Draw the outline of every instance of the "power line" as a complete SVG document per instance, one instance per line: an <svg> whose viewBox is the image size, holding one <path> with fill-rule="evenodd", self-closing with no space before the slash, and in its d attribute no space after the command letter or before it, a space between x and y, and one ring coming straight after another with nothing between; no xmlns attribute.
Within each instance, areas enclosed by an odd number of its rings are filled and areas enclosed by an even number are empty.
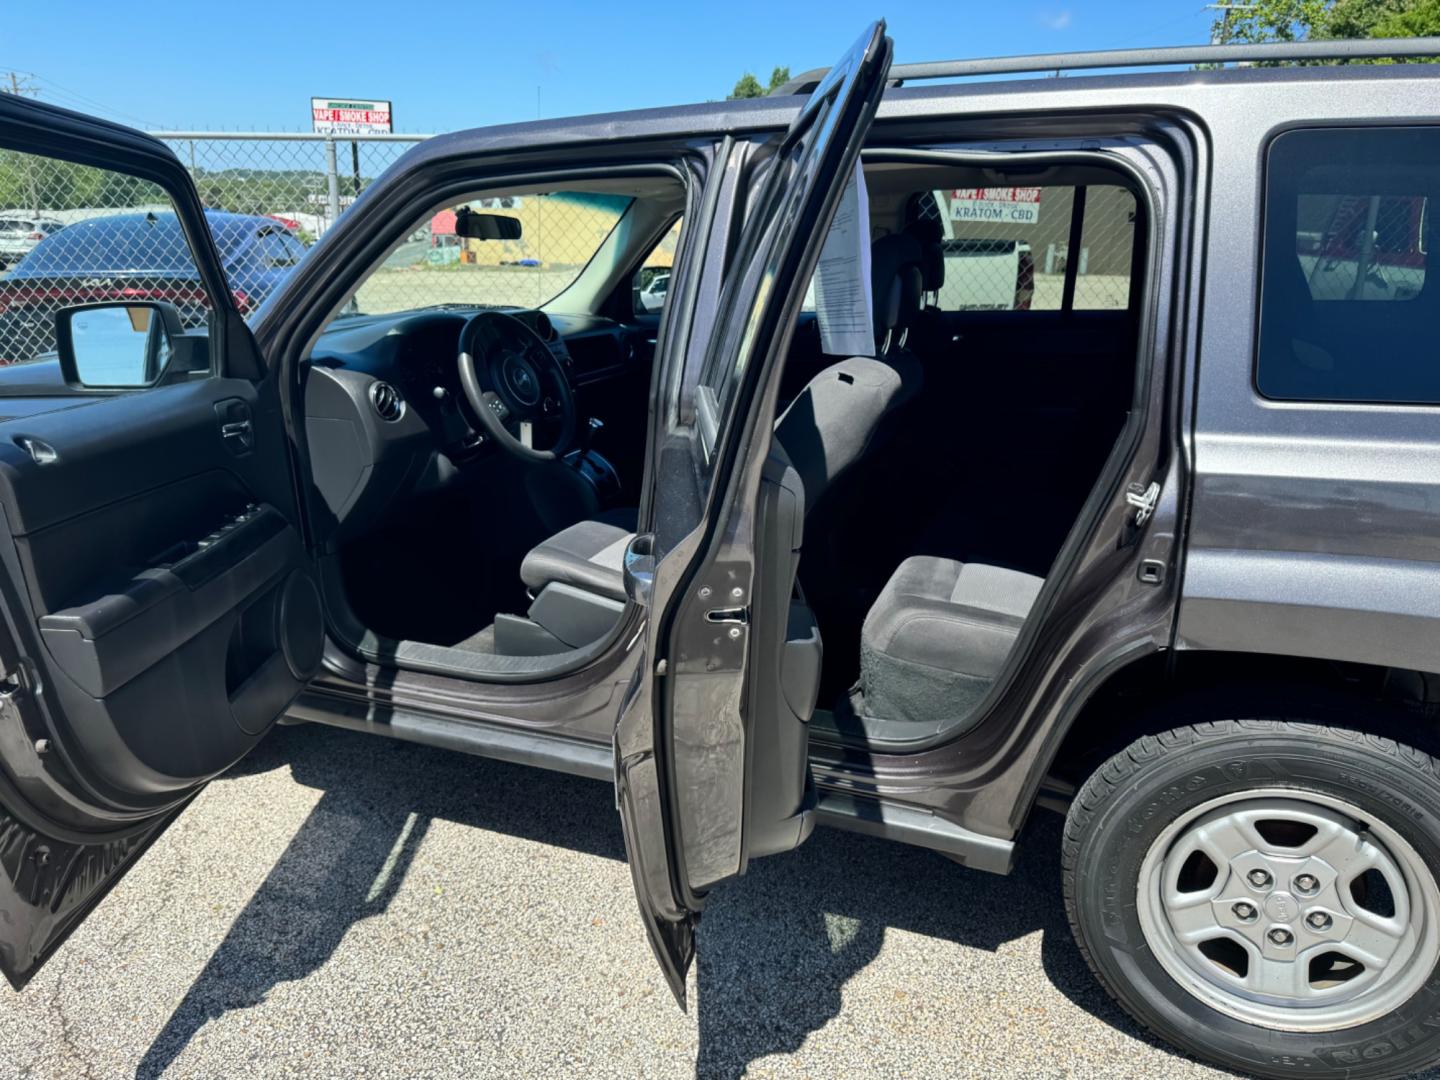
<svg viewBox="0 0 1440 1080"><path fill-rule="evenodd" d="M109 104L90 97L51 78L43 78L35 73L13 70L0 74L0 92L24 94L28 96L45 98L81 111L120 118L143 127L163 126L141 117L115 108Z"/></svg>
<svg viewBox="0 0 1440 1080"><path fill-rule="evenodd" d="M78 102L87 109L122 118L145 127L156 127L160 126L147 119L117 109L109 104L87 96L82 93L56 81L52 78L35 76L42 84L42 91L54 97L54 91L59 90L62 96Z"/></svg>
<svg viewBox="0 0 1440 1080"><path fill-rule="evenodd" d="M1128 34L1116 43L1120 44L1143 43L1149 44L1153 42L1155 35L1168 30L1182 22L1190 20L1210 9L1215 5L1206 5L1184 12L1153 25L1142 31Z"/></svg>

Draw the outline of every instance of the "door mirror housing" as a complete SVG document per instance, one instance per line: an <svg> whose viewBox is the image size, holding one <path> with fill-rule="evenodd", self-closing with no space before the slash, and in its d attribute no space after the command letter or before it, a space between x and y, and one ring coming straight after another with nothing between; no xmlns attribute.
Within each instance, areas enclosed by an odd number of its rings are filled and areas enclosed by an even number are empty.
<svg viewBox="0 0 1440 1080"><path fill-rule="evenodd" d="M76 389L138 389L156 385L171 365L177 342L185 333L180 313L174 305L159 301L132 301L86 304L64 308L55 314L58 359L66 382Z"/></svg>

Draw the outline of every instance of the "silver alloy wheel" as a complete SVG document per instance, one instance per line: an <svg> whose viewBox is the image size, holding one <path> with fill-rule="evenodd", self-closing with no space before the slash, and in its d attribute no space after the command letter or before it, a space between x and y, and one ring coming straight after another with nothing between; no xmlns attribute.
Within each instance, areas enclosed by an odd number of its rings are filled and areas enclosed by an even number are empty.
<svg viewBox="0 0 1440 1080"><path fill-rule="evenodd" d="M1408 1000L1425 983L1440 956L1440 886L1415 849L1387 825L1339 799L1309 791L1277 788L1241 792L1207 802L1173 822L1150 847L1139 871L1137 911L1144 936L1157 960L1182 987L1208 1005L1237 1019L1276 1030L1315 1032L1346 1029L1384 1016Z"/></svg>

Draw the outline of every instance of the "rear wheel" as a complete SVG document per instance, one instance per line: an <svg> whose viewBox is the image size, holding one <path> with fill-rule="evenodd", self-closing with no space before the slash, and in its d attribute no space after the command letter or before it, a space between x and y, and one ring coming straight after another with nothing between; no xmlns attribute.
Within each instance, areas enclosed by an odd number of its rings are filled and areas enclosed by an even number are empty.
<svg viewBox="0 0 1440 1080"><path fill-rule="evenodd" d="M1264 1076L1401 1077L1440 1059L1440 763L1410 746L1342 728L1271 721L1227 721L1187 727L1140 739L1095 772L1079 792L1067 819L1063 861L1067 909L1081 950L1109 992L1144 1026L1199 1056Z"/></svg>

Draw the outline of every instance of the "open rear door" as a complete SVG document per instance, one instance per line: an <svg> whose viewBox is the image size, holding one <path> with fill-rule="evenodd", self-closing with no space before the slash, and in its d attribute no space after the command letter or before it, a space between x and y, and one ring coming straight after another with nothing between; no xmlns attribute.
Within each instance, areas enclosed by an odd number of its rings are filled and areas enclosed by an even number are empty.
<svg viewBox="0 0 1440 1080"><path fill-rule="evenodd" d="M23 985L210 778L229 767L259 741L318 667L325 637L319 594L299 527L295 481L274 373L265 370L234 301L193 182L166 146L138 132L9 95L0 95L0 174L32 179L26 204L40 216L74 204L57 176L104 191L113 216L71 222L53 237L84 257L84 279L42 287L13 270L0 287L0 559L0 969L15 988ZM88 306L56 318L79 299ZM142 263L165 271L137 273Z"/></svg>
<svg viewBox="0 0 1440 1080"><path fill-rule="evenodd" d="M772 434L778 360L783 358L806 285L851 177L886 81L893 46L878 22L830 69L782 137L755 148L745 167L761 177L723 282L713 324L695 317L694 277L718 273L716 267L691 268L671 301L690 327L710 324L706 340L690 342L689 356L703 355L697 379L662 375L651 466L654 532L637 536L626 554L627 590L651 610L643 631L645 656L620 712L615 737L617 799L640 909L652 947L682 1007L697 918L710 888L745 871L750 857L794 848L808 835L814 819L807 758L807 728L819 672L819 636L794 588L803 520L804 492ZM673 342L685 328L672 323L666 332Z"/></svg>

